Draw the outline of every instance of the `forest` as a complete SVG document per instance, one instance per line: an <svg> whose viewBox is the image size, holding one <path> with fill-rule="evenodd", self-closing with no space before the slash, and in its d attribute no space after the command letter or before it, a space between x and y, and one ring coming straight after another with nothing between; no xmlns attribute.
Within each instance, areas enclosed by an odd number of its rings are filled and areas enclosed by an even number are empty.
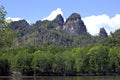
<svg viewBox="0 0 120 80"><path fill-rule="evenodd" d="M0 6L0 76L6 76L11 75L16 72L17 73L18 72L22 75L29 76L36 75L34 76L43 75L93 75L107 75L120 74L120 29L118 29L114 32L111 32L109 36L105 37L102 37L98 35L97 36L93 36L87 33L82 35L76 36L71 35L69 36L65 33L60 33L63 31L58 31L54 29L49 29L48 30L49 23L51 26L51 22L44 23L44 26L42 23L42 27L47 26L48 27L42 30L43 32L45 29L46 34L44 38L42 32L39 34L41 34L39 38L41 39L42 38L43 39L39 45L28 45L22 46L21 47L21 42L24 42L22 45L25 43L23 39L25 36L29 37L32 35L28 36L29 35L27 34L32 32L24 33L22 32L25 30L15 30L11 28L11 22L9 23L5 21L6 12L3 6ZM62 43L58 44L53 42L49 41L47 37L51 38L51 34L53 34L52 39L53 38L59 42L61 38L62 41L63 39ZM47 31L51 31L48 36ZM32 27L32 29L37 28L38 26L34 27ZM33 37L26 40L27 42L28 40L33 38ZM63 35L61 36L59 38L59 35ZM54 32L55 33L57 34L55 36ZM20 40L20 41L16 41L16 40ZM44 43L42 42L47 41ZM36 25L31 25L34 26ZM39 42L41 41L36 41Z"/></svg>
<svg viewBox="0 0 120 80"><path fill-rule="evenodd" d="M90 75L92 74L96 75L98 74L105 75L117 73L120 74L120 47L112 46L113 47L101 46L86 46L88 47L73 48L55 47L51 47L41 48L43 47L38 48L30 47L31 48L18 49L4 50L0 51L0 75L10 75L12 71L19 72L23 75L29 75L27 76L34 75L82 75L86 74Z"/></svg>

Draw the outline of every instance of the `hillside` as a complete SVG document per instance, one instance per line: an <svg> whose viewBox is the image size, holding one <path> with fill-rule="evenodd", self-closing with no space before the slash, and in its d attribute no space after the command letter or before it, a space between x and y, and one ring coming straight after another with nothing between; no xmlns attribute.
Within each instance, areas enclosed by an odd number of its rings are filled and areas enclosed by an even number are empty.
<svg viewBox="0 0 120 80"><path fill-rule="evenodd" d="M88 33L85 25L81 18L81 16L77 13L73 13L66 19L65 23L63 17L60 15L57 16L54 20L50 21L46 20L43 21L39 20L35 22L37 23L30 25L26 20L22 20L16 21L11 23L11 28L16 31L18 31L18 35L17 38L14 39L12 47L19 47L36 46L57 46L74 47L81 46L92 45L96 44L103 38L108 37L108 36L104 28L101 28L100 30L100 34L96 36L92 36L92 35Z"/></svg>

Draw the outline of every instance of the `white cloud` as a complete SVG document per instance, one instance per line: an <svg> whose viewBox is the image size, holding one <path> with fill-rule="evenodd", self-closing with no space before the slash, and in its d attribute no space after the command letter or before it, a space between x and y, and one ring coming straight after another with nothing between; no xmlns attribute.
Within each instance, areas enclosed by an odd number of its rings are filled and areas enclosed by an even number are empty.
<svg viewBox="0 0 120 80"><path fill-rule="evenodd" d="M22 19L24 18L17 18L7 17L6 20L8 23L14 21L24 20ZM29 24L31 23L27 20L27 21Z"/></svg>
<svg viewBox="0 0 120 80"><path fill-rule="evenodd" d="M21 18L16 18L8 17L7 16L6 21L11 21L9 20L14 21L18 21L23 19Z"/></svg>
<svg viewBox="0 0 120 80"><path fill-rule="evenodd" d="M120 21L119 23L120 19L120 14L116 14L115 16L111 18L108 16L104 14L102 15L93 16L95 15L91 16L90 16L83 18L82 18L86 26L89 33L93 35L95 35L99 33L99 29L102 27L104 27L109 35L110 31L114 32L116 29L120 28Z"/></svg>
<svg viewBox="0 0 120 80"><path fill-rule="evenodd" d="M42 19L43 20L50 20L50 21L56 18L57 15L60 14L63 16L63 12L62 12L61 8L57 8L57 9L51 12L49 16Z"/></svg>

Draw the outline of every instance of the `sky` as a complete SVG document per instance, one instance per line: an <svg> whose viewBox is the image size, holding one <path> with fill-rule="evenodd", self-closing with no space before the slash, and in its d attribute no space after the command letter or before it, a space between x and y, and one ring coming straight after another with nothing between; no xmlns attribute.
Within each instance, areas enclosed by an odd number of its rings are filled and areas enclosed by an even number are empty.
<svg viewBox="0 0 120 80"><path fill-rule="evenodd" d="M120 0L73 0L75 1L71 0L0 0L0 4L4 6L7 12L6 19L11 19L15 21L21 19L25 19L30 23L34 23L38 20L45 20L45 19L49 20L53 20L56 16L56 15L61 14L64 18L64 19L68 18L71 14L75 12L80 14L87 28L88 32L92 34L93 35L95 35L99 33L99 29L102 27L104 27L108 33L108 35L110 31L114 32L116 29L120 28Z"/></svg>

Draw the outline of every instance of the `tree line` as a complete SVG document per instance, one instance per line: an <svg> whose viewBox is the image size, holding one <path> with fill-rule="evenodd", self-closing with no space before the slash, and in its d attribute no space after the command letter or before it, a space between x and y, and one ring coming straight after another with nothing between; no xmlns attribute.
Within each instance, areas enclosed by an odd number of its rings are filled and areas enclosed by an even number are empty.
<svg viewBox="0 0 120 80"><path fill-rule="evenodd" d="M33 47L21 49L16 49L6 50L0 51L0 75L11 75L13 71L14 72L19 72L23 75L73 75L92 74L106 74L119 73L120 75L120 47L116 47L98 46L90 46L86 47L71 48L57 47L53 47L35 48Z"/></svg>

